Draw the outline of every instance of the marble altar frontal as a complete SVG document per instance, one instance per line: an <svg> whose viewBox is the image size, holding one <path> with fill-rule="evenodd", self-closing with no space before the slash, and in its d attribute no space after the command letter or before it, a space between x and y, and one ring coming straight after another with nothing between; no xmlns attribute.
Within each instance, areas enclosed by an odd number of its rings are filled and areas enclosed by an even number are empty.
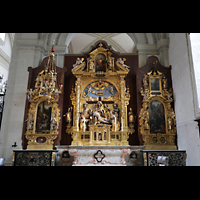
<svg viewBox="0 0 200 200"><path fill-rule="evenodd" d="M64 146L57 146L56 145L58 152L56 159L56 166L141 166L143 165L143 161L142 152L143 146L70 146L66 145L66 146L62 145Z"/></svg>

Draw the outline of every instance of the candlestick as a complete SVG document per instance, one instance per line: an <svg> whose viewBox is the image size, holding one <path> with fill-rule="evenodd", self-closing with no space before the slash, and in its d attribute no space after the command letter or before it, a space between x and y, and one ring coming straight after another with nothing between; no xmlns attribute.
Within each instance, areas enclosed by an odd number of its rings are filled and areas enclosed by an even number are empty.
<svg viewBox="0 0 200 200"><path fill-rule="evenodd" d="M116 121L116 115L115 118L115 133L116 131L116 124L117 126Z"/></svg>
<svg viewBox="0 0 200 200"><path fill-rule="evenodd" d="M78 132L79 121L79 117L77 117L77 130Z"/></svg>
<svg viewBox="0 0 200 200"><path fill-rule="evenodd" d="M84 131L85 133L85 117L83 115L84 128L83 126Z"/></svg>
<svg viewBox="0 0 200 200"><path fill-rule="evenodd" d="M121 131L123 131L123 118L121 116Z"/></svg>

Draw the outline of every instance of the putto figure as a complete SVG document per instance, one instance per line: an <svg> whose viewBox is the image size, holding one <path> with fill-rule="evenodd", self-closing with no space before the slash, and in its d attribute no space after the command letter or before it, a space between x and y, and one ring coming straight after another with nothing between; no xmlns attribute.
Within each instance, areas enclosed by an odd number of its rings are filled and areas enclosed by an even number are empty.
<svg viewBox="0 0 200 200"><path fill-rule="evenodd" d="M73 68L75 68L79 66L81 63L82 65L82 63L84 59L85 58L77 58L76 62L77 63L73 64Z"/></svg>

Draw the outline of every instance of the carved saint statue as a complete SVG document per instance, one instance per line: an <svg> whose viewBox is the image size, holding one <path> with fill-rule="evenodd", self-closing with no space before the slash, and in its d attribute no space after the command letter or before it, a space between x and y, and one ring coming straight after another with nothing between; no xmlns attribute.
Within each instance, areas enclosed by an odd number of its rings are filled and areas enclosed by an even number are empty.
<svg viewBox="0 0 200 200"><path fill-rule="evenodd" d="M167 78L166 80L165 76L163 76L163 89L167 89Z"/></svg>
<svg viewBox="0 0 200 200"><path fill-rule="evenodd" d="M94 58L93 60L92 56L90 56L89 60L88 64L89 62L89 71L93 71L94 69Z"/></svg>
<svg viewBox="0 0 200 200"><path fill-rule="evenodd" d="M27 94L28 100L32 100L33 98L34 93L32 89L30 88L31 89L27 91Z"/></svg>
<svg viewBox="0 0 200 200"><path fill-rule="evenodd" d="M110 117L112 121L112 131L119 131L120 127L119 118L119 112L118 105L119 104L115 103L113 104L113 108L110 112Z"/></svg>
<svg viewBox="0 0 200 200"><path fill-rule="evenodd" d="M168 116L168 120L167 118L168 124L168 130L172 130L172 122L173 124L171 116Z"/></svg>
<svg viewBox="0 0 200 200"><path fill-rule="evenodd" d="M130 110L128 114L129 124L129 126L132 130L134 128L135 116L134 118L133 112L131 107Z"/></svg>
<svg viewBox="0 0 200 200"><path fill-rule="evenodd" d="M97 123L108 123L110 122L109 119L106 118L105 115L104 107L101 101L98 101L96 105L96 107L93 113L94 117L96 117Z"/></svg>
<svg viewBox="0 0 200 200"><path fill-rule="evenodd" d="M28 130L32 130L33 128L33 122L34 120L32 114L30 116L26 121L29 121Z"/></svg>
<svg viewBox="0 0 200 200"><path fill-rule="evenodd" d="M72 107L67 109L69 110L68 111L65 115L64 114L67 125L68 130L71 126L72 124L72 112L71 114Z"/></svg>
<svg viewBox="0 0 200 200"><path fill-rule="evenodd" d="M149 129L149 119L146 115L144 118L144 129L147 130Z"/></svg>
<svg viewBox="0 0 200 200"><path fill-rule="evenodd" d="M57 126L57 124L56 120L55 115L52 117L51 124L51 130L56 130Z"/></svg>
<svg viewBox="0 0 200 200"><path fill-rule="evenodd" d="M143 80L144 89L148 89L148 78L146 74L145 73Z"/></svg>

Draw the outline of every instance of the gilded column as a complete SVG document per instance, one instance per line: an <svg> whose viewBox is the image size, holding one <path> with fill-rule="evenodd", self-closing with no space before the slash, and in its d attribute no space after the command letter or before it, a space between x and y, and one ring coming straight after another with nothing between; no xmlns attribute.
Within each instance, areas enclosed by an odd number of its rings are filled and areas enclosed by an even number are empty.
<svg viewBox="0 0 200 200"><path fill-rule="evenodd" d="M79 125L80 109L80 78L77 78L77 80L75 84L76 101L75 106L75 121L73 131L74 136L73 137L73 145L78 145L79 141L78 142L79 134Z"/></svg>
<svg viewBox="0 0 200 200"><path fill-rule="evenodd" d="M127 132L125 125L124 127L125 123L125 116L126 112L125 105L125 82L124 77L121 77L121 83L120 81L121 91L121 144L124 145L126 144L123 142L127 141L127 138L124 136L128 135L123 133Z"/></svg>

